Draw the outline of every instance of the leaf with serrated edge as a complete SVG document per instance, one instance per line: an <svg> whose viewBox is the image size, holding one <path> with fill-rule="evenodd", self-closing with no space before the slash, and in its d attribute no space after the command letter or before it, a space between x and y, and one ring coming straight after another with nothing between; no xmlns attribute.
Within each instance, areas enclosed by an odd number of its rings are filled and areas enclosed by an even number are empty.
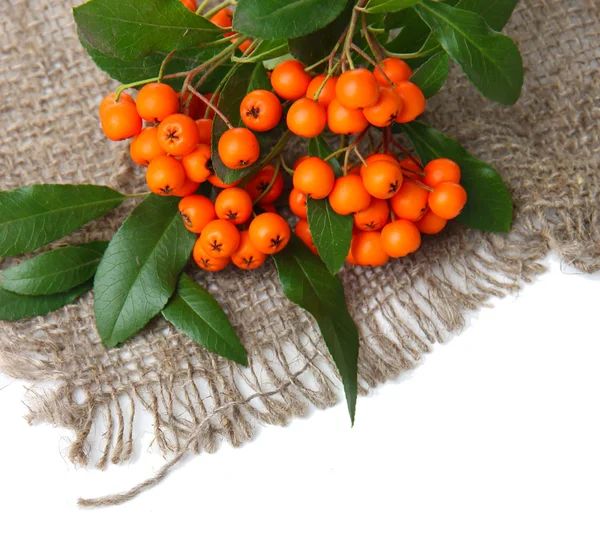
<svg viewBox="0 0 600 554"><path fill-rule="evenodd" d="M69 291L51 295L39 296L30 296L20 295L0 288L0 320L17 320L32 317L45 315L73 302L78 298L91 289L93 282L90 280Z"/></svg>
<svg viewBox="0 0 600 554"><path fill-rule="evenodd" d="M97 328L106 347L112 347L125 340L142 328L163 309L174 291L180 274L187 262L194 245L196 237L185 228L178 210L179 198L151 195L138 205L124 222L111 241L97 270L94 286L95 294L95 309Z"/></svg>
<svg viewBox="0 0 600 554"><path fill-rule="evenodd" d="M423 165L436 158L448 158L454 161L461 167L461 185L466 189L468 196L468 201L462 212L456 219L468 227L491 232L509 232L512 220L513 207L510 193L497 171L481 160L471 155L455 140L446 136L435 129L419 122L414 122L409 124L398 126L406 135L413 145Z"/></svg>
<svg viewBox="0 0 600 554"><path fill-rule="evenodd" d="M443 51L433 56L416 70L411 77L410 81L419 86L426 98L434 96L443 86L448 76L450 64L448 55Z"/></svg>
<svg viewBox="0 0 600 554"><path fill-rule="evenodd" d="M0 257L12 256L32 251L66 235L76 230L84 224L105 214L119 206L126 197L111 188L91 185L70 185L40 184L32 185L9 191L0 192Z"/></svg>
<svg viewBox="0 0 600 554"><path fill-rule="evenodd" d="M461 67L469 79L485 97L497 102L508 105L513 104L519 99L523 82L523 66L519 49L510 38L493 30L480 15L469 11L458 9L448 5L428 0L421 0L414 8L431 30L444 49Z"/></svg>
<svg viewBox="0 0 600 554"><path fill-rule="evenodd" d="M211 294L185 274L181 274L177 291L162 312L163 316L171 323L200 345L223 357L242 365L248 365L247 354L236 333L223 310Z"/></svg>
<svg viewBox="0 0 600 554"><path fill-rule="evenodd" d="M73 9L73 13L79 36L94 48L107 54L126 60L138 59L157 51L169 52L208 43L220 37L223 30L203 17L195 15L180 2L172 0L91 0Z"/></svg>
<svg viewBox="0 0 600 554"><path fill-rule="evenodd" d="M22 295L32 295L37 296L54 294L68 291L92 278L108 243L94 243L87 247L85 245L60 248L39 255L18 265L0 272L0 288Z"/></svg>
<svg viewBox="0 0 600 554"><path fill-rule="evenodd" d="M307 208L309 227L313 241L321 258L331 273L337 273L344 263L351 246L353 222L353 216L336 214L331 207L328 199L317 200L310 198L307 201ZM308 149L309 155L325 158L333 152L321 137L310 139ZM341 176L341 168L336 158L332 158L329 162L337 176Z"/></svg>
<svg viewBox="0 0 600 554"><path fill-rule="evenodd" d="M325 26L336 18L345 7L347 0L296 0L292 2L288 0L246 0L239 3L234 14L233 27L236 31L264 39L291 38L307 35Z"/></svg>
<svg viewBox="0 0 600 554"><path fill-rule="evenodd" d="M292 236L289 244L283 251L273 256L283 290L287 298L308 312L315 318L327 347L342 379L348 409L352 423L354 423L357 395L359 337L357 329L347 307L342 283L338 277L331 274L322 262L296 237Z"/></svg>

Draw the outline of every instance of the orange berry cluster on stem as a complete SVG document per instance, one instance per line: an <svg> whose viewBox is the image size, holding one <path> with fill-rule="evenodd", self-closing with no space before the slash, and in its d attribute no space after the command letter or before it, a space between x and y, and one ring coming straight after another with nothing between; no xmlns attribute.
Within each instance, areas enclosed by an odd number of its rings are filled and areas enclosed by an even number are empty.
<svg viewBox="0 0 600 554"><path fill-rule="evenodd" d="M146 182L151 192L159 195L180 197L179 210L186 228L199 236L193 251L193 258L201 268L212 272L222 270L231 263L245 270L258 268L264 263L268 255L277 253L288 244L291 233L288 223L275 211L273 204L283 192L283 179L278 169L271 165L266 165L241 188L240 181L225 183L214 173L211 161L212 120L205 117L207 111L194 105L195 96L190 98L178 93L166 84L154 83L143 87L139 92L136 100L124 92L116 102L114 94L109 94L102 102L100 108L101 123L107 137L113 140L132 138L130 145L131 158L138 165L147 167ZM248 128L229 129L223 134L218 146L221 160L230 167L242 167L250 165L259 158L259 146L255 136ZM281 117L281 104L275 95L254 95L246 108L259 116L259 125L264 130L271 125L276 125ZM202 182L207 182L220 191L214 200L197 193ZM279 111L279 115L263 118L265 106ZM189 114L193 108L201 118L194 120Z"/></svg>
<svg viewBox="0 0 600 554"><path fill-rule="evenodd" d="M447 221L458 216L466 204L468 194L460 184L461 175L459 166L450 159L434 159L423 168L414 159L406 158L399 161L393 153L372 153L359 168L354 168L346 175L336 178L333 170L328 163L316 157L302 157L295 165L292 190L289 197L289 208L299 219L295 231L299 238L316 253L307 220L307 198L327 199L333 211L342 215L352 215L354 222L352 244L346 261L352 265L379 266L387 263L389 259L405 257L419 249L422 234L437 234L445 228Z"/></svg>
<svg viewBox="0 0 600 554"><path fill-rule="evenodd" d="M312 78L302 63L295 60L287 60L278 65L271 74L271 85L276 94L282 99L293 102L287 112L286 121L287 127L296 135L308 138L316 137L328 127L333 133L343 135L361 133L370 125L382 128L390 126L393 122L409 123L425 111L426 100L418 86L409 81L413 71L403 60L388 58L372 71L362 68L345 71L339 77L331 75L318 75Z"/></svg>

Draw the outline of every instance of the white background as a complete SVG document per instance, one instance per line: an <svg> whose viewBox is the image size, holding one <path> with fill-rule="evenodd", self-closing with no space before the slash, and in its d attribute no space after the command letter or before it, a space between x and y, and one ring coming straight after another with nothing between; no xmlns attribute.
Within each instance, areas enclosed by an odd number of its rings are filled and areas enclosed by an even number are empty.
<svg viewBox="0 0 600 554"><path fill-rule="evenodd" d="M24 420L23 384L0 376L0 553L55 552L152 552L369 553L577 553L600 553L600 364L598 359L600 299L600 276L582 276L552 260L550 271L515 297L508 297L474 315L464 334L437 348L419 368L359 400L356 426L351 431L343 404L282 428L263 428L253 442L237 450L224 445L217 454L191 457L157 488L118 508L87 510L76 509L75 498L119 492L150 476L164 462L154 449L147 451L151 433L141 434L135 461L123 467L112 467L106 472L74 468L63 458L71 438L66 431L45 426L29 427Z"/></svg>

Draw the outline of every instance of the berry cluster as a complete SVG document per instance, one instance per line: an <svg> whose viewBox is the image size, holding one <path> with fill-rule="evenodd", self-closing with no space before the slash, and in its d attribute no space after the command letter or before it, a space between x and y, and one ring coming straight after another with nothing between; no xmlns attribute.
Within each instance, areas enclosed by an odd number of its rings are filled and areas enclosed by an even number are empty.
<svg viewBox="0 0 600 554"><path fill-rule="evenodd" d="M218 95L203 95L190 88L178 93L167 84L156 82L144 85L135 99L125 93L108 95L100 105L100 117L105 135L113 141L131 138L130 153L134 163L147 167L146 179L149 190L157 195L182 197L180 209L186 228L199 235L193 258L203 270L218 271L232 262L241 269L254 269L263 264L268 254L275 254L286 246L290 238L290 227L273 207L285 188L279 166L265 165L250 179L225 184L214 172L211 161L212 124L216 112L230 128L218 139L217 148L220 160L229 169L247 168L259 160L261 152L256 134L273 130L284 117L288 129L297 136L315 138L327 128L335 134L359 136L350 146L341 149L330 157L345 151L344 175L337 178L330 164L321 158L304 156L293 167L293 187L289 199L290 210L300 218L295 228L296 233L316 254L307 219L307 198L326 199L337 214L353 215L355 227L348 263L375 266L385 264L390 257L406 256L420 248L421 233L435 234L460 213L467 200L466 191L460 185L460 170L457 164L447 159L434 160L423 169L412 156L398 160L385 143L364 160L357 148L370 126L381 127L389 139L391 123L409 123L425 110L425 98L418 86L409 81L412 74L410 67L400 59L386 58L371 71L361 68L344 71L337 77L334 67L326 74L312 76L301 62L294 60L283 61L269 74L272 90L254 90L244 97L238 110L245 127L233 127L216 106ZM231 11L223 8L210 19L223 28L231 28ZM214 202L208 197L196 193L204 181L219 190ZM348 167L348 156L352 149L361 160L361 166ZM244 51L252 45L244 43L239 48Z"/></svg>
<svg viewBox="0 0 600 554"><path fill-rule="evenodd" d="M347 174L336 179L333 169L328 163L316 157L303 157L296 162L293 180L294 187L289 198L290 209L299 219L294 232L316 253L307 222L306 197L318 199L328 198L331 207L336 213L344 215L353 214L354 224L352 243L346 262L354 265L377 266L385 264L391 258L403 257L416 251L421 246L421 234L437 234L445 228L447 221L459 215L467 200L466 190L459 184L461 175L458 165L451 160L442 158L433 160L423 168L410 156L399 161L392 153L376 153L367 157L361 166L352 168Z"/></svg>

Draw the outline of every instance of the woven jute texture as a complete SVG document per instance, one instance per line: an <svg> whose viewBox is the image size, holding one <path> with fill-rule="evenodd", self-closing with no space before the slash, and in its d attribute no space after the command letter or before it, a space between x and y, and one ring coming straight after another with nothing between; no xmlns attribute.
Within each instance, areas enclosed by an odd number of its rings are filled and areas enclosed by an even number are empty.
<svg viewBox="0 0 600 554"><path fill-rule="evenodd" d="M521 48L527 70L522 100L512 108L487 103L456 70L440 95L430 102L425 120L460 140L468 149L499 169L515 197L516 213L512 233L496 235L470 231L455 224L439 237L427 238L418 254L376 269L345 269L341 272L350 308L361 332L360 383L362 393L417 365L434 343L444 341L463 327L467 313L484 305L490 297L513 293L545 270L541 262L551 249L582 273L600 269L600 4L595 0L522 0L507 30ZM159 481L187 452L214 451L223 439L237 446L251 439L257 424L284 425L311 407L326 408L339 400L340 384L312 319L284 298L271 262L263 269L249 273L231 270L215 275L190 272L213 293L227 312L250 355L250 367L241 367L207 353L160 318L119 349L105 350L94 326L92 294L46 317L0 324L0 371L33 384L26 399L30 422L45 422L71 430L73 439L67 456L76 464L92 464L101 469L129 460L135 448L132 431L136 414L145 410L153 416L155 443L170 460L159 474L126 494L83 502L82 506L120 503ZM87 58L76 37L68 0L4 0L0 5L0 153L1 189L9 189L32 183L90 183L110 185L127 193L144 190L143 174L129 163L127 146L104 140L97 119L97 107L103 95L116 86ZM111 215L92 223L63 242L109 239L133 205L131 201Z"/></svg>

